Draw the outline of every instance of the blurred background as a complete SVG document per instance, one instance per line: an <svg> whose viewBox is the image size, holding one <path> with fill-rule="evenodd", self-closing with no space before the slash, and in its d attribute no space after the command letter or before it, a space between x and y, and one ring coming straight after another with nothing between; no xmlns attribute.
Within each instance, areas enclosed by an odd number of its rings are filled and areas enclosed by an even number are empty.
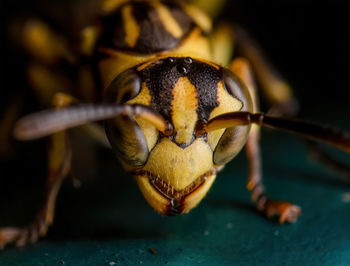
<svg viewBox="0 0 350 266"><path fill-rule="evenodd" d="M350 6L349 1L332 0L324 1L309 0L305 1L295 0L274 1L270 0L237 0L228 2L218 19L237 23L249 30L275 66L292 86L301 108L299 117L313 121L341 127L350 130ZM87 24L96 17L94 13L96 2L92 0L67 0L53 1L33 0L29 1L15 0L0 0L0 116L2 116L7 105L16 95L21 94L25 100L21 115L41 109L26 82L25 69L27 58L19 45L11 41L11 23L18 18L33 16L43 18L65 34L73 42L80 27ZM40 202L46 170L45 140L40 140L27 143L14 142L14 153L8 158L0 159L0 225L23 224L32 219L36 203ZM104 173L108 176L96 181L91 181L77 193L85 195L86 199L93 201L89 196L91 189L95 191L92 195L99 197L111 186L130 185L133 181L116 181L112 179L117 175L129 180L131 178L121 170L111 152L101 149L98 154L98 164L109 163L108 169L116 174ZM64 200L59 200L58 213L65 213L67 200L80 201L79 208L89 208L75 197L75 191L70 184L66 184L63 189ZM59 218L57 224L50 234L52 238L59 238L65 219ZM136 187L131 185L132 195L137 194L137 199L141 199ZM86 231L80 234L81 238L94 230L89 227ZM74 235L75 230L73 226L65 236ZM134 213L125 206L124 215ZM118 232L122 235L133 235L133 232ZM276 149L284 146L274 143ZM120 188L112 193L120 193ZM262 151L269 151L271 146ZM267 107L263 105L265 112ZM143 207L148 208L145 203Z"/></svg>

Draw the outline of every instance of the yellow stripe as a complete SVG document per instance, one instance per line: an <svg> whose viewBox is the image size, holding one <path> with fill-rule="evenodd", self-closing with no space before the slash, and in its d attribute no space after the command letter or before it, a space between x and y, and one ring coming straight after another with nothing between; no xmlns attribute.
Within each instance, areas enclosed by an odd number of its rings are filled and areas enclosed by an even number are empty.
<svg viewBox="0 0 350 266"><path fill-rule="evenodd" d="M172 107L172 118L174 126L176 133L176 141L179 143L189 143L192 139L194 130L198 117L196 110L198 106L198 95L195 87L191 83L187 77L181 77L176 84L172 92L173 96Z"/></svg>
<svg viewBox="0 0 350 266"><path fill-rule="evenodd" d="M150 105L152 98L151 100L151 95L149 90L145 82L143 82L142 85L142 89L140 93L133 99L128 101L127 104L138 104L148 106Z"/></svg>
<svg viewBox="0 0 350 266"><path fill-rule="evenodd" d="M160 3L156 2L150 4L155 8L155 9L159 16L162 23L165 28L172 36L176 38L180 38L183 34L183 32L181 28L168 9L168 8Z"/></svg>
<svg viewBox="0 0 350 266"><path fill-rule="evenodd" d="M132 6L130 5L126 5L126 6L122 8L122 13L124 28L126 34L125 39L125 41L130 47L134 47L136 44L140 34L140 29L138 24L132 14Z"/></svg>
<svg viewBox="0 0 350 266"><path fill-rule="evenodd" d="M214 119L213 118L226 113L240 111L243 106L242 102L230 95L224 87L224 86L221 80L217 86L217 100L219 104L211 113L210 115L210 119ZM213 131L208 133L208 140L209 144L212 148L214 150L221 137L225 130L223 129L218 129L220 130Z"/></svg>
<svg viewBox="0 0 350 266"><path fill-rule="evenodd" d="M148 121L142 118L138 117L135 118L140 127L147 142L148 148L151 151L156 144L158 139L158 132L154 125ZM133 99L127 102L127 104L139 104L147 106L149 106L151 102L151 95L149 90L145 82L143 82L141 92Z"/></svg>

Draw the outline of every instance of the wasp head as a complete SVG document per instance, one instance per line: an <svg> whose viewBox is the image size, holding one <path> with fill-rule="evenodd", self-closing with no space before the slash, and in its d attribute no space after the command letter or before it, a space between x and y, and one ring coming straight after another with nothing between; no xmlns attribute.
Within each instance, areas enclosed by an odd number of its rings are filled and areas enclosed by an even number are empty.
<svg viewBox="0 0 350 266"><path fill-rule="evenodd" d="M172 131L169 135L158 130L152 122L139 117L124 116L107 122L106 127L108 138L126 168L135 174L137 183L146 199L155 210L164 215L170 215L188 212L199 203L206 194L213 183L217 173L223 166L237 154L244 144L249 130L247 126L234 128L229 130L223 129L208 133L204 132L199 132L196 128L214 117L225 113L249 109L251 104L250 96L237 77L227 70L214 64L190 58L172 57L148 62L123 73L113 81L107 92L107 99L115 103L138 104L150 107L162 116L166 122L172 125Z"/></svg>

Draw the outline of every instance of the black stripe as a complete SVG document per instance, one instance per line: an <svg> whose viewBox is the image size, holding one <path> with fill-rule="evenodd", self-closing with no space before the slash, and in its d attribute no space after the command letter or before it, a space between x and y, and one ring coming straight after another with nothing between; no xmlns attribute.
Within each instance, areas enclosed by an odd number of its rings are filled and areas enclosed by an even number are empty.
<svg viewBox="0 0 350 266"><path fill-rule="evenodd" d="M179 4L169 1L163 1L162 3L169 8L170 12L183 30L183 35L179 38L173 37L165 28L162 23L156 10L146 2L131 2L123 5L107 16L101 19L102 25L102 34L98 43L99 46L125 51L128 51L145 54L149 54L172 49L178 46L183 38L185 37L194 29L195 25L194 21L182 10ZM135 47L130 47L125 41L126 32L125 34L121 10L126 5L132 5L132 14L140 28L140 35L136 43Z"/></svg>
<svg viewBox="0 0 350 266"><path fill-rule="evenodd" d="M136 50L142 53L147 53L147 54L166 50L171 49L177 46L179 39L174 38L169 32L167 32L160 20L158 13L155 8L146 3L140 3L134 4L133 9L133 14L138 23L140 30L140 35L135 47Z"/></svg>
<svg viewBox="0 0 350 266"><path fill-rule="evenodd" d="M217 99L217 88L218 84L221 80L222 75L221 71L207 64L203 63L199 61L194 61L188 75L189 80L195 87L197 91L198 95L198 109L197 107L198 120L203 121L208 121L211 113L215 107L219 106Z"/></svg>
<svg viewBox="0 0 350 266"><path fill-rule="evenodd" d="M125 39L126 34L124 30L123 21L121 11L122 6L112 13L105 17L101 18L102 28L101 26L102 31L101 35L97 44L99 47L103 47L115 49L122 49L129 46L126 44Z"/></svg>
<svg viewBox="0 0 350 266"><path fill-rule="evenodd" d="M173 97L173 90L180 77L187 77L197 90L198 98L198 107L197 109L198 119L206 121L208 120L213 109L218 106L217 95L217 87L222 77L222 71L200 61L189 59L191 58L166 58L158 61L152 64L145 69L141 71L140 76L141 75L143 82L146 82L148 88L149 88L152 100L151 101L151 108L157 111L164 116L164 118L171 122L172 120L171 113Z"/></svg>
<svg viewBox="0 0 350 266"><path fill-rule="evenodd" d="M162 115L169 121L172 121L171 112L171 105L173 98L172 90L177 82L181 75L178 71L174 71L174 64L169 59L165 59L152 64L141 72L143 82L146 82L148 88L149 88L151 96L151 108L157 111Z"/></svg>

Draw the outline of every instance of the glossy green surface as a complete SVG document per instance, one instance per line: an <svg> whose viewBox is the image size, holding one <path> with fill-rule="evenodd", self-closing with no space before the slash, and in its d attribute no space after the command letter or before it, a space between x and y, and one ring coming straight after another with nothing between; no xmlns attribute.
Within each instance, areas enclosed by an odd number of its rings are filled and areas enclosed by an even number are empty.
<svg viewBox="0 0 350 266"><path fill-rule="evenodd" d="M281 225L267 220L258 213L250 202L248 193L245 188L246 162L243 153L221 173L209 194L201 204L188 215L170 218L158 216L146 203L131 178L120 169L113 156L109 152L101 151L99 167L95 179L85 182L80 190L73 189L70 183L66 182L58 200L56 220L47 237L35 245L21 249L9 248L0 254L0 265L114 265L191 265L350 265L350 195L350 186L338 180L318 166L308 162L303 143L295 137L268 131L263 136L264 172L266 188L272 198L291 201L303 207L303 214L297 223L292 225ZM152 255L151 248L157 249L158 253Z"/></svg>

